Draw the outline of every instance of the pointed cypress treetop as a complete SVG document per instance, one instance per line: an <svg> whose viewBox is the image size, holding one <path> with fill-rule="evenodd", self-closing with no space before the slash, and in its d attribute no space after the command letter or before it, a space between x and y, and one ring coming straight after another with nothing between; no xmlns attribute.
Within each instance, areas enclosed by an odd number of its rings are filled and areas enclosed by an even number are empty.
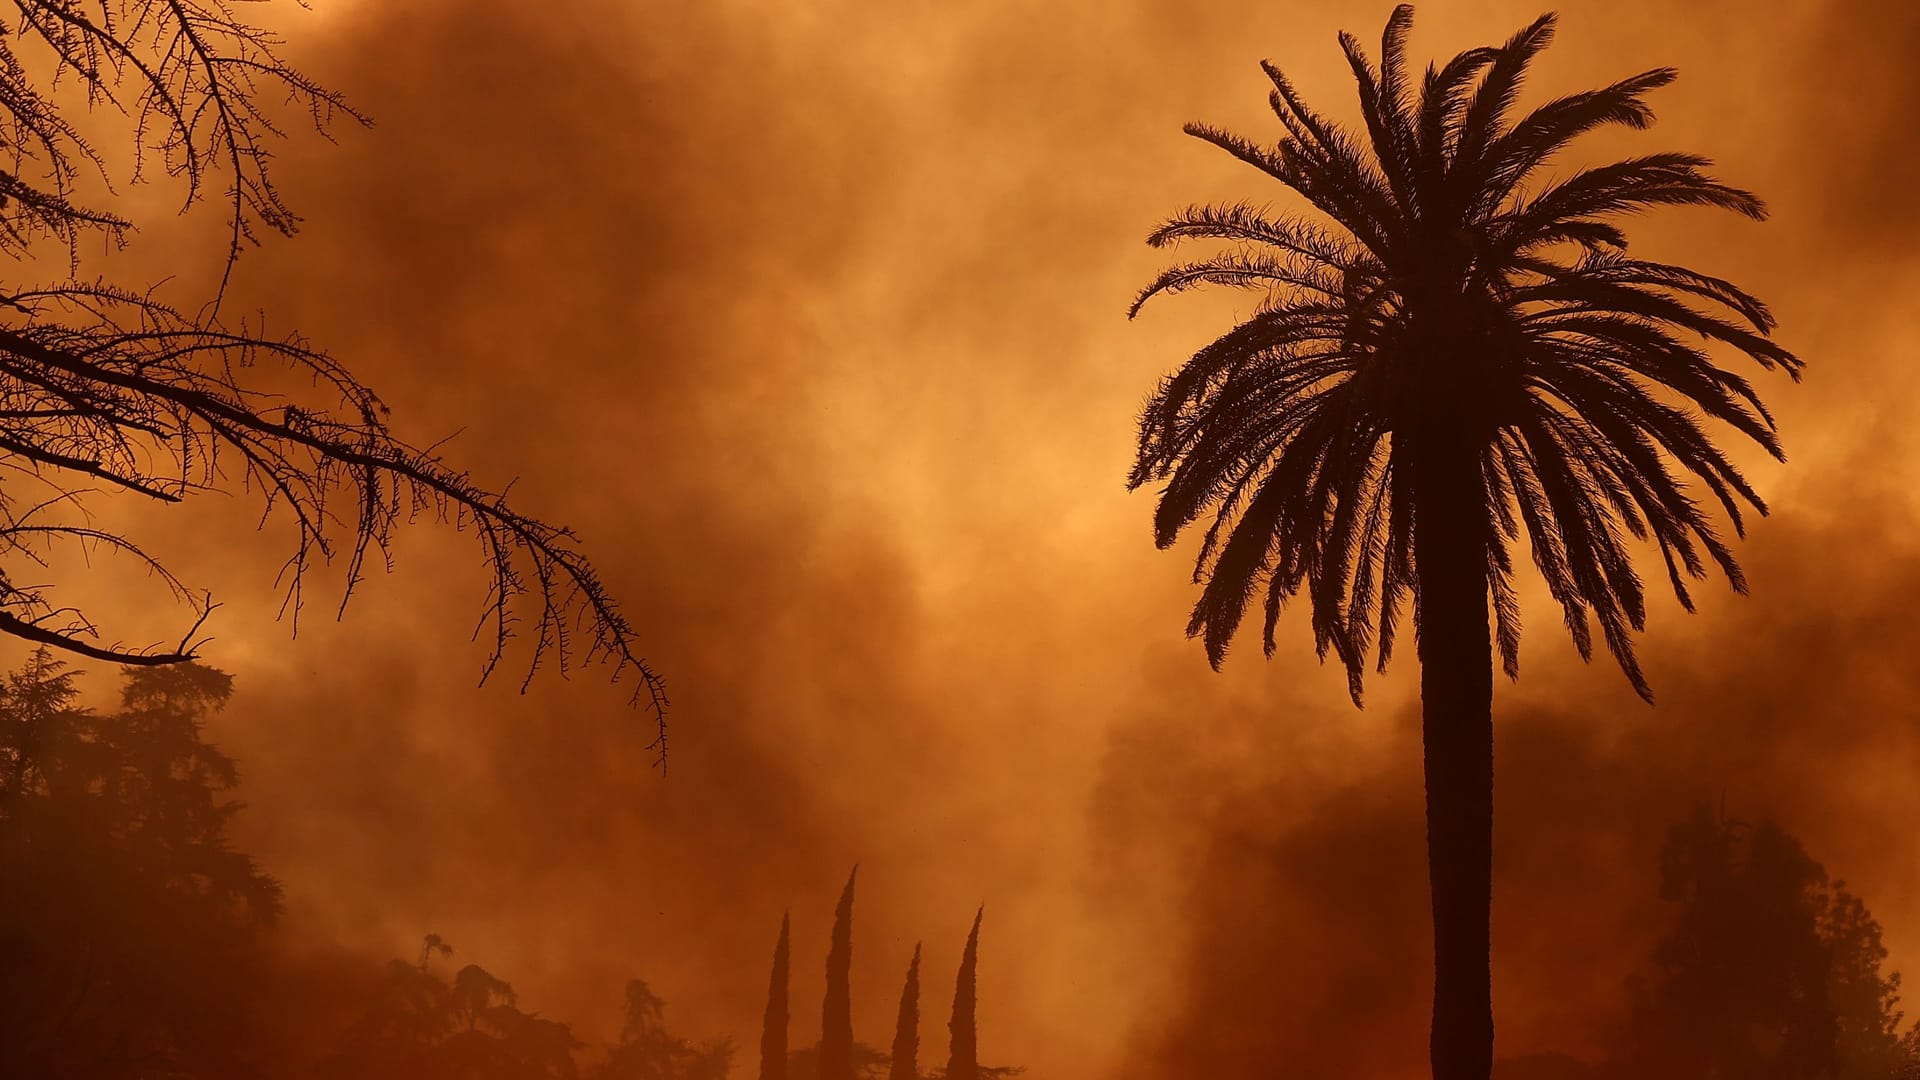
<svg viewBox="0 0 1920 1080"><path fill-rule="evenodd" d="M789 914L784 912L774 956L762 1034L760 1080L786 1080L788 1059L788 997L790 954L790 927Z"/></svg>
<svg viewBox="0 0 1920 1080"><path fill-rule="evenodd" d="M919 972L921 956L921 944L916 943L900 1000L895 1036L892 1049L889 1080L919 1080L917 1065L919 1010Z"/></svg>
<svg viewBox="0 0 1920 1080"><path fill-rule="evenodd" d="M854 1080L850 990L850 973L852 953L852 920L857 863L848 879L836 909L835 920L827 963L822 1035L819 1050L819 1080Z"/></svg>
<svg viewBox="0 0 1920 1080"><path fill-rule="evenodd" d="M976 986L979 934L984 911L984 905L977 912L965 948L957 980L950 1029L950 1055L945 1080L979 1080L979 1068L977 1051Z"/></svg>

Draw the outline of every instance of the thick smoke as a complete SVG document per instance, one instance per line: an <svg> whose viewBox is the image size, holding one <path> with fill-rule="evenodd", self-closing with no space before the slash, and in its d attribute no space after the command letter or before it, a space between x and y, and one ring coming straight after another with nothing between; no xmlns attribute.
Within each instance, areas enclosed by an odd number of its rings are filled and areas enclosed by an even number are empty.
<svg viewBox="0 0 1920 1080"><path fill-rule="evenodd" d="M1197 299L1125 323L1124 302L1159 262L1138 240L1159 217L1193 200L1280 195L1178 130L1188 119L1268 132L1258 58L1271 55L1338 114L1351 111L1334 30L1376 34L1387 4L675 5L335 2L286 21L302 63L377 116L378 127L289 145L281 167L307 229L245 256L240 300L315 336L385 392L402 431L424 442L463 427L447 455L579 531L646 635L676 699L671 771L658 776L621 690L582 679L471 687L482 654L464 638L483 581L463 539L423 526L337 625L316 602L294 643L273 619L274 538L154 514L184 572L226 599L211 660L235 672L239 692L217 735L246 771L242 842L288 884L290 952L321 966L412 954L429 930L516 984L528 1006L610 1035L625 978L644 976L688 1029L754 1041L780 911L793 909L795 1002L816 1001L834 895L853 862L863 866L854 981L856 1035L882 1043L912 942L925 939L928 986L952 977L973 909L986 902L979 980L981 1056L1051 1076L1301 1075L1386 1076L1420 1067L1429 983L1418 753L1409 668L1386 679L1357 714L1295 620L1270 664L1245 642L1219 676L1179 633L1191 598L1182 555L1151 549L1148 498L1121 491L1135 407L1159 374L1245 304ZM1582 668L1538 604L1518 687L1501 687L1497 973L1503 1051L1592 1051L1659 919L1652 864L1663 828L1699 798L1779 819L1874 905L1898 961L1920 962L1920 875L1903 852L1916 745L1905 658L1914 654L1909 351L1913 154L1901 105L1915 25L1903 5L1606 5L1570 2L1534 92L1568 89L1667 63L1684 73L1634 147L1699 149L1775 205L1764 227L1659 215L1644 235L1760 289L1811 366L1807 387L1769 380L1795 464L1753 468L1776 510L1746 548L1754 597L1709 599L1696 619L1660 605L1644 649L1661 703L1649 711L1608 668ZM1416 54L1496 41L1539 11L1529 4L1423 4ZM155 223L114 271L152 277L208 223ZM939 1060L942 1017L928 1013L922 1057Z"/></svg>

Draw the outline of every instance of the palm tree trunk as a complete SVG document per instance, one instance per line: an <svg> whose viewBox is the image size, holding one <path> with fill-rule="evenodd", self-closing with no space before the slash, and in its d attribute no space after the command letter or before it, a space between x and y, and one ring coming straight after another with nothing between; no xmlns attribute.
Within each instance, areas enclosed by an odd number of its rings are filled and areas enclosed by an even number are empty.
<svg viewBox="0 0 1920 1080"><path fill-rule="evenodd" d="M1415 541L1420 613L1419 636L1430 887L1434 932L1435 982L1430 1051L1434 1080L1489 1080L1493 1050L1490 955L1493 794L1492 659L1487 580L1486 496L1476 450L1426 455Z"/></svg>

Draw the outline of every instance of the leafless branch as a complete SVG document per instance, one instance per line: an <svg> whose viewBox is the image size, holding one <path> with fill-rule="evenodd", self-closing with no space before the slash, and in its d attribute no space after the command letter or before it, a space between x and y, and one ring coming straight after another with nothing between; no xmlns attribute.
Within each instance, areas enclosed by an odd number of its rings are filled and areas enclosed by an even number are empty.
<svg viewBox="0 0 1920 1080"><path fill-rule="evenodd" d="M297 335L270 335L259 322L229 323L218 312L237 258L262 228L290 235L299 222L270 175L271 144L282 136L280 112L302 113L323 137L338 118L370 122L339 95L286 64L277 35L238 18L237 6L266 0L4 0L13 15L0 18L0 252L24 262L45 239L65 246L71 280L33 289L0 282L0 464L13 472L0 490L0 632L118 664L165 664L194 658L213 605L130 539L92 524L84 496L120 494L174 504L236 489L259 498L263 519L290 522L295 537L280 579L296 632L311 571L343 561L342 610L362 582L370 557L388 563L395 530L424 516L451 523L478 540L490 580L477 633L491 642L481 681L494 674L515 638L525 642L527 680L549 662L563 670L604 661L638 679L633 698L659 725L653 746L664 763L666 695L659 676L636 651L634 631L567 530L527 516L441 459L438 444L416 448L391 432L386 406L339 362ZM123 115L132 124L131 184L158 170L183 188L183 209L199 203L219 177L227 181L229 247L215 301L192 316L148 293L78 279L80 237L97 233L119 243L133 224L109 209L82 206L81 189L90 176L114 194L111 162L55 102L62 83L77 85L88 109ZM177 645L134 647L109 642L86 613L52 602L43 586L19 584L7 569L27 563L52 573L48 552L60 546L128 558L165 584L193 617ZM53 495L17 512L16 499L29 482Z"/></svg>

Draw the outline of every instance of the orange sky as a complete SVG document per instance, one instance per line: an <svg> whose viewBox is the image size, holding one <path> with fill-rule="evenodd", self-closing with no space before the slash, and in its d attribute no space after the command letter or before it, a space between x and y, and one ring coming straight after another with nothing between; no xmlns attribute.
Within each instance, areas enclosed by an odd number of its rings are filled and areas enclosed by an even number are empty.
<svg viewBox="0 0 1920 1080"><path fill-rule="evenodd" d="M1330 111L1352 109L1335 30L1376 38L1388 4L671 3L324 0L317 14L285 16L299 62L377 116L377 128L287 146L280 175L308 227L245 257L241 300L313 335L384 392L403 434L423 442L463 427L448 456L576 528L637 623L676 700L672 772L656 775L623 694L591 677L472 688L483 652L465 640L484 582L465 538L416 530L338 626L318 606L295 644L272 622L279 536L147 513L182 573L224 599L209 660L237 675L239 692L216 735L246 770L241 842L287 883L295 937L384 956L409 954L429 929L515 984L527 1005L609 1035L626 977L646 976L690 1033L735 1033L747 1076L777 920L794 911L796 1042L810 1039L831 906L850 864L862 863L855 956L857 1033L883 1045L912 943L925 938L930 998L943 1002L974 905L984 901L982 1055L1048 1076L1262 1076L1282 1054L1306 1076L1409 1076L1424 1068L1427 928L1411 665L1353 709L1296 618L1270 664L1248 640L1218 676L1184 637L1188 557L1152 548L1149 493L1125 493L1135 410L1156 379L1249 300L1175 300L1128 324L1124 306L1163 259L1140 241L1157 219L1191 201L1285 195L1178 129L1194 118L1270 135L1258 59L1271 56ZM1501 685L1496 985L1502 1052L1588 1047L1655 927L1654 855L1663 831L1695 798L1778 819L1869 900L1900 966L1920 968L1920 872L1906 831L1920 749L1910 672L1920 580L1912 534L1915 234L1920 167L1909 141L1920 18L1907 3L1581 3L1563 3L1560 40L1535 69L1536 96L1670 64L1682 70L1635 149L1695 149L1773 206L1767 225L1673 211L1638 222L1640 239L1767 296L1810 371L1802 386L1766 377L1792 462L1753 468L1775 510L1745 547L1752 598L1707 591L1699 618L1657 604L1643 654L1661 704L1648 710L1610 667L1585 668L1537 604L1519 686ZM1504 1L1420 4L1413 51L1420 57L1501 39L1540 8ZM151 277L211 226L154 219L112 271ZM943 1008L928 1007L927 1054L944 1055Z"/></svg>

